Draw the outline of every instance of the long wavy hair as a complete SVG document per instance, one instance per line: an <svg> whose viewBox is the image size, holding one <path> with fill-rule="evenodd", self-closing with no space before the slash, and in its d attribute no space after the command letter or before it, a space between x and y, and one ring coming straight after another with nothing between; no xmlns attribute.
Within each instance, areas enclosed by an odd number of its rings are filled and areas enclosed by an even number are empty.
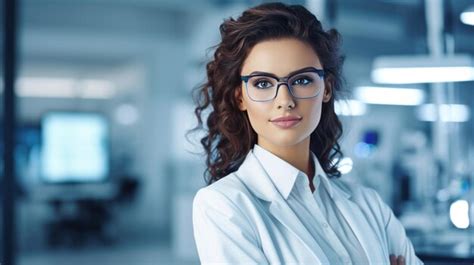
<svg viewBox="0 0 474 265"><path fill-rule="evenodd" d="M280 3L267 3L245 10L237 19L231 18L226 19L220 26L221 42L217 45L210 48L215 48L213 59L206 64L207 78L205 82L194 89L195 113L199 125L191 131L204 130L206 135L199 140L205 150L207 168L203 175L208 185L237 170L248 153L257 142L257 135L251 126L247 114L239 109L236 94L236 89L240 89L242 84L240 74L243 63L253 46L264 40L284 38L293 38L309 43L319 57L326 74L325 79L326 86L332 86L332 96L329 102L323 103L320 123L310 136L310 149L316 155L324 170L329 177L341 177L337 167L342 154L338 140L342 134L342 125L335 112L334 105L335 97L339 97L342 87L342 68L344 57L340 52L341 38L337 30L333 29L324 31L320 22L314 15L301 5L287 5Z"/></svg>

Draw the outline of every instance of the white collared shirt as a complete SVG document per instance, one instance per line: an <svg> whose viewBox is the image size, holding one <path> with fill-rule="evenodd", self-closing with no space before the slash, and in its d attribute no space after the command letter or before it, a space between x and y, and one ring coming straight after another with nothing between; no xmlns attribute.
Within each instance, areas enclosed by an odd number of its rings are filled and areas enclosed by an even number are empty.
<svg viewBox="0 0 474 265"><path fill-rule="evenodd" d="M260 146L256 144L253 149L254 154L261 164L277 188L308 231L319 243L331 264L369 264L368 260L358 240L347 222L337 208L332 199L332 192L331 187L328 183L327 175L323 170L316 156L311 151L312 159L315 167L315 176L312 181L315 188L314 194L310 191L308 176L304 173L285 161Z"/></svg>

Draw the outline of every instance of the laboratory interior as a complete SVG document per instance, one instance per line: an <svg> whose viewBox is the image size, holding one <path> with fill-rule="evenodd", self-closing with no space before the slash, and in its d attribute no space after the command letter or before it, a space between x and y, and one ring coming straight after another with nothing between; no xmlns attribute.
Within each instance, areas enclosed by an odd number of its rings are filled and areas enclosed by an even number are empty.
<svg viewBox="0 0 474 265"><path fill-rule="evenodd" d="M206 80L206 64L213 56L213 46L220 42L219 26L225 19L239 15L245 9L270 1L248 0L1 0L0 129L0 265L198 264L199 260L193 236L192 204L195 193L204 186L205 157L199 142L202 132L187 134L197 124L191 91ZM345 93L335 102L336 112L343 125L341 146L344 156L339 164L341 176L376 190L403 225L419 258L426 264L474 264L474 112L474 0L288 0L283 3L304 5L319 18L326 29L335 28L342 34L342 51L345 56L343 72Z"/></svg>

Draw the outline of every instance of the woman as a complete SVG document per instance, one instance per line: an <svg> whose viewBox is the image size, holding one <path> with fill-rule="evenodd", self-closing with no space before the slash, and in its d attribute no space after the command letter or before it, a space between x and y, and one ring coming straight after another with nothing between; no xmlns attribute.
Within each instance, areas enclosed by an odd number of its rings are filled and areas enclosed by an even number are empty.
<svg viewBox="0 0 474 265"><path fill-rule="evenodd" d="M341 89L341 71L343 59L339 51L340 36L336 30L324 31L317 18L302 6L271 3L248 9L238 18L225 20L220 27L222 39L215 52L213 60L207 64L207 82L198 89L196 115L202 129L204 111L211 107L206 123L206 136L200 140L207 154L207 168L208 186L199 190L194 199L193 206L194 234L200 261L208 264L421 264L401 224L375 191L340 178L336 162L342 155L338 142L342 132L342 126L334 111L334 101Z"/></svg>

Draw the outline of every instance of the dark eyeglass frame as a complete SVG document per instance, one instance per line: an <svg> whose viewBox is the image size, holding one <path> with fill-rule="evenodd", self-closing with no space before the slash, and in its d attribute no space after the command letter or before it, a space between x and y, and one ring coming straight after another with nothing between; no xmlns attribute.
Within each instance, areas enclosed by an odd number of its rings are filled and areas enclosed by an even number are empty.
<svg viewBox="0 0 474 265"><path fill-rule="evenodd" d="M249 75L241 76L241 80L245 82L246 90L247 94L251 100L258 102L266 102L274 100L278 94L279 88L283 84L287 86L292 96L297 99L305 99L317 97L320 94L321 90L313 96L307 97L298 97L293 94L292 87L287 81L296 75L304 73L313 72L317 73L324 81L325 73L324 69L320 69L313 67L307 67L302 69L292 72L288 75L284 77L279 77L271 73L262 72ZM248 91L248 83L249 79L258 76L263 76L272 78L277 80L277 84L276 91L273 97L267 100L256 100L251 97Z"/></svg>

